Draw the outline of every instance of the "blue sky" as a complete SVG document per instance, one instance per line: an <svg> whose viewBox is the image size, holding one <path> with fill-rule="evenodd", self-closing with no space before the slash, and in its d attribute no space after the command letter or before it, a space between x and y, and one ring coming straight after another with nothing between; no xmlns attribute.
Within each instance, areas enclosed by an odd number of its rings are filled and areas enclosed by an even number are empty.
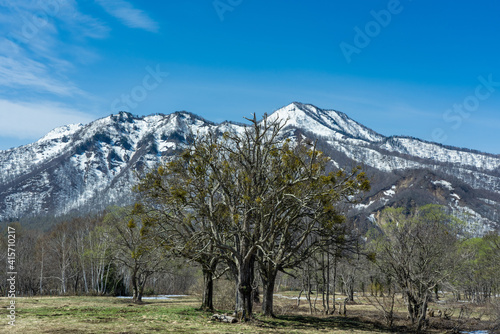
<svg viewBox="0 0 500 334"><path fill-rule="evenodd" d="M118 0L18 0L0 0L0 150L35 141L53 128L70 123L84 123L123 110L139 115L187 110L213 121L241 121L252 113L269 113L293 101L310 103L322 108L340 110L359 122L384 135L406 135L456 146L500 154L500 19L500 2L492 0L473 2L460 1L400 0L371 1L207 0L136 1Z"/></svg>

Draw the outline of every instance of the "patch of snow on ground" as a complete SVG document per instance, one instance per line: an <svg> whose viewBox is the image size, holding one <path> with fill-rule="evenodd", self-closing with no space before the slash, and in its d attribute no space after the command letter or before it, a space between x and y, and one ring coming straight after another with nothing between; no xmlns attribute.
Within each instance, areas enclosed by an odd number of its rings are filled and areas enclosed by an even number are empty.
<svg viewBox="0 0 500 334"><path fill-rule="evenodd" d="M274 294L274 296L280 298L285 299L296 300L299 298L297 297L290 297L279 294ZM308 298L304 297L301 297L300 300L305 300Z"/></svg>
<svg viewBox="0 0 500 334"><path fill-rule="evenodd" d="M387 196L391 197L395 195L395 191L396 187L397 186L393 185L390 190L383 191L385 192L383 193Z"/></svg>
<svg viewBox="0 0 500 334"><path fill-rule="evenodd" d="M367 204L365 204L359 203L354 206L355 209L361 210L366 208L373 204L376 201L371 201Z"/></svg>
<svg viewBox="0 0 500 334"><path fill-rule="evenodd" d="M497 204L496 202L488 199L483 198L479 198L480 200L488 204L493 205Z"/></svg>
<svg viewBox="0 0 500 334"><path fill-rule="evenodd" d="M148 299L169 300L173 299L171 298L186 297L186 295L158 295L156 296L142 297L143 300ZM131 299L134 297L130 296L117 296L117 298L126 299Z"/></svg>
<svg viewBox="0 0 500 334"><path fill-rule="evenodd" d="M452 187L451 183L445 180L439 180L437 181L430 181L435 185L440 185L442 187L447 189L451 191L455 189Z"/></svg>
<svg viewBox="0 0 500 334"><path fill-rule="evenodd" d="M167 150L168 149L175 149L177 145L175 143L171 142L164 142L159 144L159 151L162 152Z"/></svg>

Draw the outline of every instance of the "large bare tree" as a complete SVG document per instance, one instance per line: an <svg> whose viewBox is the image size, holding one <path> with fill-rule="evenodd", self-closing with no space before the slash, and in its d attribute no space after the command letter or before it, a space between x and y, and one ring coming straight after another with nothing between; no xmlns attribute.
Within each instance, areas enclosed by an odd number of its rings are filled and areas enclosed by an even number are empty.
<svg viewBox="0 0 500 334"><path fill-rule="evenodd" d="M311 145L295 144L281 137L285 122L281 120L273 120L266 116L259 122L255 116L241 132L211 133L197 137L189 148L172 161L152 172L142 179L137 188L143 196L146 207L141 211L147 213L151 223L163 226L167 243L194 259L223 259L233 270L237 283L236 309L244 319L252 318L252 297L255 263L259 262L264 285L264 314L272 316L272 292L278 271L292 268L324 243L332 242L330 236L336 233L336 228L343 218L335 204L352 199L357 192L369 189L369 183L364 173L357 167L348 172L341 170L328 173L329 159Z"/></svg>

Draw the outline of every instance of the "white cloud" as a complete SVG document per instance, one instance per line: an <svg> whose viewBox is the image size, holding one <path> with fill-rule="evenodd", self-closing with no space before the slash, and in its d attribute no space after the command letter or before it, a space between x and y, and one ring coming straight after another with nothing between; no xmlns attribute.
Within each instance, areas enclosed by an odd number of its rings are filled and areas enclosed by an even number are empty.
<svg viewBox="0 0 500 334"><path fill-rule="evenodd" d="M38 0L6 1L0 0L0 6L5 14L0 15L0 27L9 32L9 36L26 44L27 48L40 43L53 45L52 44L58 42L60 32L69 33L74 37L85 38L103 38L107 37L110 29L105 23L94 17L85 14L80 11L76 0L54 0L42 1Z"/></svg>
<svg viewBox="0 0 500 334"><path fill-rule="evenodd" d="M6 97L13 91L20 94L24 93L28 97L39 94L49 94L55 96L66 96L85 95L85 93L69 80L66 74L75 69L82 61L78 50L82 48L79 44L90 38L105 38L108 34L109 28L99 20L85 14L81 13L75 0L54 0L46 1L34 0L12 1L0 0L0 32L5 32L0 39L0 94ZM86 50L87 57L83 60L93 59L92 51ZM74 37L61 39L62 32Z"/></svg>
<svg viewBox="0 0 500 334"><path fill-rule="evenodd" d="M0 133L0 137L9 138L37 140L56 127L70 124L91 122L93 117L85 113L53 102L47 101L36 103L21 103L0 99Z"/></svg>
<svg viewBox="0 0 500 334"><path fill-rule="evenodd" d="M152 32L158 32L159 28L159 24L148 16L144 11L137 9L130 3L126 1L122 0L96 0L97 3L103 7L103 9L111 15L118 19L125 25L131 28L137 28Z"/></svg>
<svg viewBox="0 0 500 334"><path fill-rule="evenodd" d="M110 29L106 24L99 19L82 12L76 0L26 0L20 1L0 0L0 32L2 36L0 40L0 96L7 97L14 91L18 96L24 94L26 98L47 94L57 97L73 97L87 95L68 76L78 70L80 64L85 65L100 58L87 44L88 39L100 39L108 37ZM158 31L158 23L152 20L146 13L133 7L132 3L122 0L96 0L107 12L121 20L126 26L153 31Z"/></svg>
<svg viewBox="0 0 500 334"><path fill-rule="evenodd" d="M11 57L5 57L0 55L0 85L4 87L19 88L26 88L40 92L46 92L61 96L71 96L77 94L82 94L84 93L70 82L55 78L51 74L51 70L45 65L41 63L22 56L17 58Z"/></svg>

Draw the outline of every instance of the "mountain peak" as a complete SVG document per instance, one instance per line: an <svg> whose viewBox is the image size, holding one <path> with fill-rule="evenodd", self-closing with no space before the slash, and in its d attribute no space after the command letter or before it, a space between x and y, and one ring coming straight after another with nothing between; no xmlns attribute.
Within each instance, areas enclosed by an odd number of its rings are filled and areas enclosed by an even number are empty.
<svg viewBox="0 0 500 334"><path fill-rule="evenodd" d="M49 132L39 140L39 142L43 142L61 138L72 134L76 132L84 126L81 122L77 124L71 124L58 127L54 129Z"/></svg>
<svg viewBox="0 0 500 334"><path fill-rule="evenodd" d="M299 102L292 102L292 103L275 111L270 117L287 120L287 127L291 127L304 128L312 132L316 135L324 137L334 137L338 139L342 137L372 142L381 142L385 137L353 120L343 113L332 109L328 110L322 109L310 104L306 104Z"/></svg>

